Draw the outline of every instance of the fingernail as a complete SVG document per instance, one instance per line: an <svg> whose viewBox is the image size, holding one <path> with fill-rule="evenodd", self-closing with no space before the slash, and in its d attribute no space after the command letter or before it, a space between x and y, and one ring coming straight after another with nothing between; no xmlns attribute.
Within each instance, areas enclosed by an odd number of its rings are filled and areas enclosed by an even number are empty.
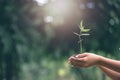
<svg viewBox="0 0 120 80"><path fill-rule="evenodd" d="M74 56L77 58L78 58L78 55Z"/></svg>

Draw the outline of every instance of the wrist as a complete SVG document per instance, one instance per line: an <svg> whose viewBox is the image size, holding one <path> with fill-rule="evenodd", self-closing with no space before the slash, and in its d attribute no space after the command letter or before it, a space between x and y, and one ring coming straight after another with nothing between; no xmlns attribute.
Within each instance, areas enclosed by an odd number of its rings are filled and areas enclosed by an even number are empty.
<svg viewBox="0 0 120 80"><path fill-rule="evenodd" d="M104 57L102 56L98 56L98 60L96 65L98 66L102 66L101 65L103 62Z"/></svg>

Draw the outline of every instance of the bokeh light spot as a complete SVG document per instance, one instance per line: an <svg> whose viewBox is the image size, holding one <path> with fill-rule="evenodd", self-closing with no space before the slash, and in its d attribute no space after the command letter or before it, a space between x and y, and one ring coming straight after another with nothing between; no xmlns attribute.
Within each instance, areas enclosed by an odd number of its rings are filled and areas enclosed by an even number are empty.
<svg viewBox="0 0 120 80"><path fill-rule="evenodd" d="M115 23L116 22L112 19L110 19L109 23L111 24L109 25L114 25Z"/></svg>
<svg viewBox="0 0 120 80"><path fill-rule="evenodd" d="M93 2L89 2L88 4L87 2L87 6L90 10L91 9L95 8L95 6Z"/></svg>
<svg viewBox="0 0 120 80"><path fill-rule="evenodd" d="M46 16L44 19L44 20L46 23L50 23L53 22L53 17L51 16Z"/></svg>
<svg viewBox="0 0 120 80"><path fill-rule="evenodd" d="M42 6L48 3L48 0L35 0L39 6Z"/></svg>

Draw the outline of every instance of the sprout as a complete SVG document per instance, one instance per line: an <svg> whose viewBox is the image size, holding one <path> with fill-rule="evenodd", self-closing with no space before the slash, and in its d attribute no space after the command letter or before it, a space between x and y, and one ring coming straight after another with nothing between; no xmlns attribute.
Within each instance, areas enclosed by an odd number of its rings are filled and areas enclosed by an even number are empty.
<svg viewBox="0 0 120 80"><path fill-rule="evenodd" d="M91 30L89 29L85 29L85 27L83 25L83 21L81 21L79 25L79 30L80 32L79 33L73 32L73 33L79 37L79 41L78 42L80 45L80 53L82 53L82 48L83 50L82 45L82 39L83 41L82 36L89 36L91 34L87 33Z"/></svg>

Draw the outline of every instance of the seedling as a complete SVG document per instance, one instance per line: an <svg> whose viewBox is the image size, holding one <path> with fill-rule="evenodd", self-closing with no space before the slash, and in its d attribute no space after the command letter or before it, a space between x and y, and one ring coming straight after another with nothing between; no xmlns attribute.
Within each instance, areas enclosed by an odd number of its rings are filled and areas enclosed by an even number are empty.
<svg viewBox="0 0 120 80"><path fill-rule="evenodd" d="M79 39L78 44L79 42L80 52L81 54L83 51L82 40L83 42L82 36L89 36L91 34L87 33L91 30L89 29L85 29L84 25L83 27L83 22L82 20L78 26L79 28L79 33L73 32L74 34L78 36Z"/></svg>

